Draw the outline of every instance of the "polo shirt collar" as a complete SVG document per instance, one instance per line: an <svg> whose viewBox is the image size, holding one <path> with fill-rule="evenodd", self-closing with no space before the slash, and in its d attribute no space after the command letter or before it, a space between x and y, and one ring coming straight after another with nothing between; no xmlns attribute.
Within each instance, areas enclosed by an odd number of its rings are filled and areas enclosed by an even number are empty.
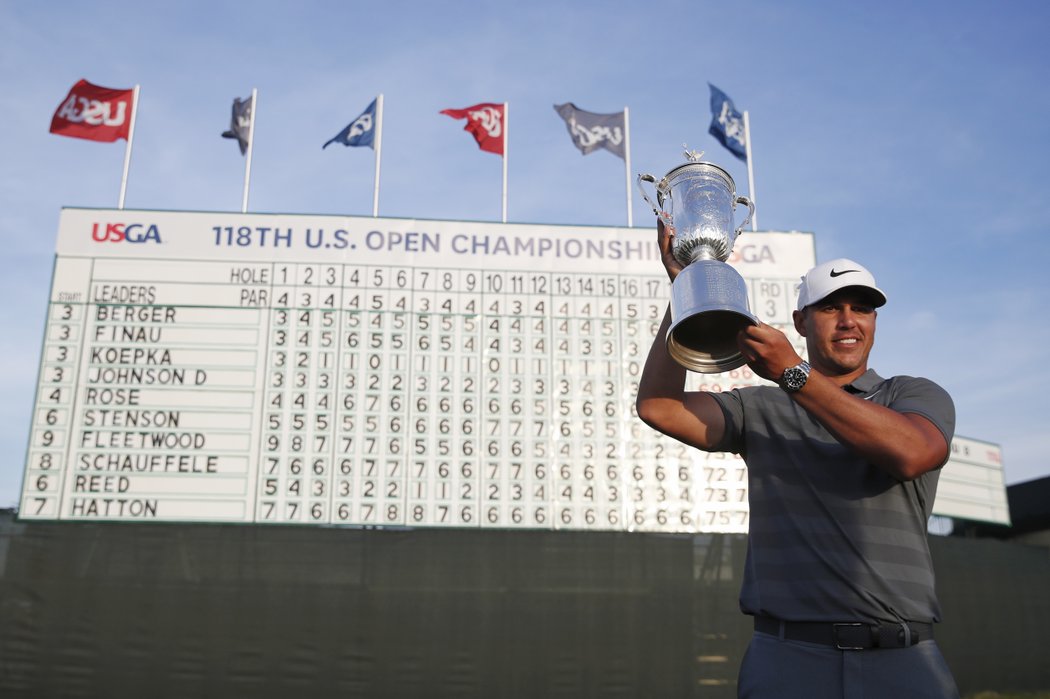
<svg viewBox="0 0 1050 699"><path fill-rule="evenodd" d="M853 394L866 394L872 391L876 386L885 380L872 369L868 369L865 373L858 377L850 383L843 386L843 388Z"/></svg>

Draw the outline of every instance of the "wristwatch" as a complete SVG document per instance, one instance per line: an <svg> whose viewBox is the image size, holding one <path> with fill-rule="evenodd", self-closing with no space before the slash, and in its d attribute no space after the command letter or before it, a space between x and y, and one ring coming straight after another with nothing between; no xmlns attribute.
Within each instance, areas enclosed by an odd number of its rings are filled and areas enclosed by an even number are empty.
<svg viewBox="0 0 1050 699"><path fill-rule="evenodd" d="M779 380L779 384L782 389L789 393L794 393L802 389L807 381L811 370L810 363L803 361L795 366L787 368L783 373Z"/></svg>

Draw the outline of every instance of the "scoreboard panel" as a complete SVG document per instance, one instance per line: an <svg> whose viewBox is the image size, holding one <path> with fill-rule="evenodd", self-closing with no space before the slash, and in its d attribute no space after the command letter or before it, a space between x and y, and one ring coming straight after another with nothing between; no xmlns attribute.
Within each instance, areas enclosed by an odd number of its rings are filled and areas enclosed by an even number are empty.
<svg viewBox="0 0 1050 699"><path fill-rule="evenodd" d="M743 463L732 456L701 454L653 432L637 419L633 405L641 369L666 307L669 291L651 230L361 218L65 209L62 214L20 514L25 519L91 519L420 526L746 531L746 480ZM732 261L748 280L754 310L764 321L787 328L799 277L813 262L813 240L805 233L742 235ZM756 381L745 368L719 376L690 376L695 389L722 390Z"/></svg>
<svg viewBox="0 0 1050 699"><path fill-rule="evenodd" d="M667 306L670 291L651 229L557 226L349 217L66 209L62 211L20 511L21 519L189 521L367 526L479 527L690 532L745 532L748 524L746 468L737 456L692 450L649 429L636 417L634 402L644 361ZM730 261L747 281L752 310L761 320L784 330L803 354L803 342L790 325L800 276L815 262L812 234L766 232L741 235ZM689 374L689 389L720 391L761 381L745 367L718 375Z"/></svg>

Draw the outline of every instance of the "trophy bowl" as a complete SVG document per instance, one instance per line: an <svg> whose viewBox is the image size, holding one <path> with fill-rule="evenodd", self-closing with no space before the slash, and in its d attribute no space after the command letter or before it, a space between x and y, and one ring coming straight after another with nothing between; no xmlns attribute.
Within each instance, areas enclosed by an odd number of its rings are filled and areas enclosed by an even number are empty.
<svg viewBox="0 0 1050 699"><path fill-rule="evenodd" d="M758 320L750 311L746 283L740 274L726 263L738 235L754 214L754 204L746 197L736 195L733 178L718 165L700 160L702 153L686 150L687 162L673 169L658 182L652 175L638 175L638 185L646 202L674 233L671 252L684 267L672 284L671 303L671 324L666 339L668 352L679 364L695 372L709 374L732 370L746 363L735 342L738 332L749 325L758 325ZM750 211L740 226L733 226L736 204L745 204ZM655 185L658 204L653 204L643 185L644 181Z"/></svg>

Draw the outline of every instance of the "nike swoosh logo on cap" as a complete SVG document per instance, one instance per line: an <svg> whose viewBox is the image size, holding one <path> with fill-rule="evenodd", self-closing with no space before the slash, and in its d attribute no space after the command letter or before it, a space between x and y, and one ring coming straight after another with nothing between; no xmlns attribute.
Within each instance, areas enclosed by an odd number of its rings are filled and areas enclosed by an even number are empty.
<svg viewBox="0 0 1050 699"><path fill-rule="evenodd" d="M859 272L859 270L851 269L841 271L837 271L832 269L829 275L833 278L849 273L854 272Z"/></svg>

